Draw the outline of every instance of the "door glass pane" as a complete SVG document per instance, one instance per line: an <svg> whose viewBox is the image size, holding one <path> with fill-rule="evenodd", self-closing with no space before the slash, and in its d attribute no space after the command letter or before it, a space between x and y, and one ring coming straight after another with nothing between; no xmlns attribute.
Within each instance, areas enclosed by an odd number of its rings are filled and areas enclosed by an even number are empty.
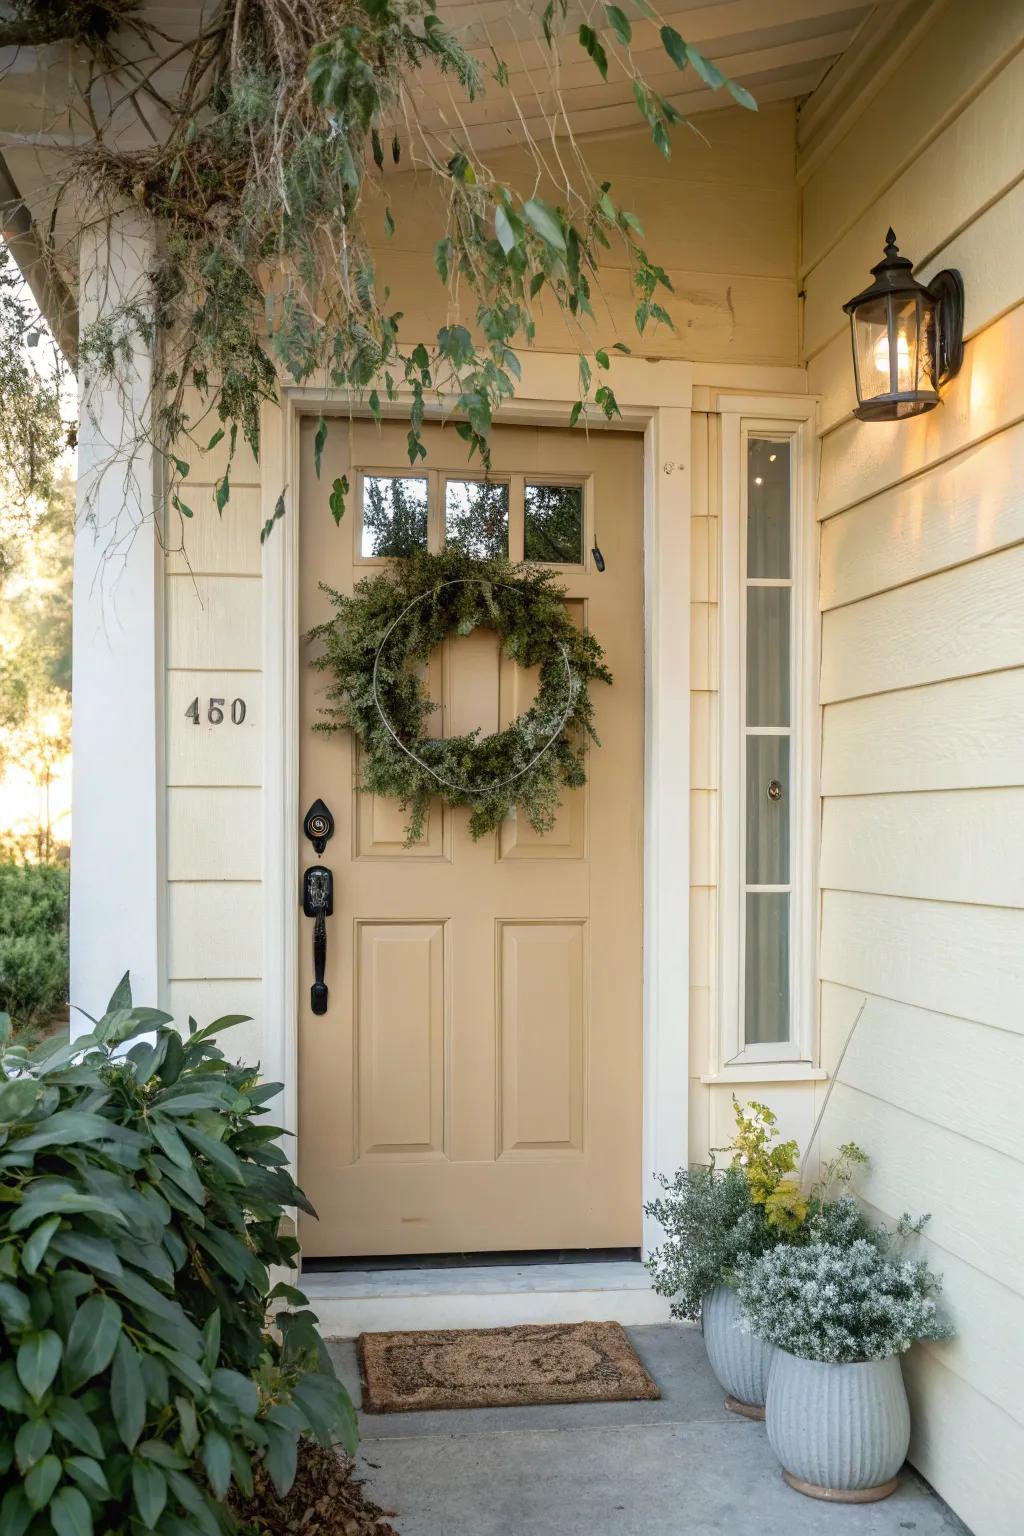
<svg viewBox="0 0 1024 1536"><path fill-rule="evenodd" d="M525 560L535 562L581 564L583 556L583 491L581 486L526 483L525 488L524 513Z"/></svg>
<svg viewBox="0 0 1024 1536"><path fill-rule="evenodd" d="M361 553L364 558L399 557L407 556L427 546L428 484L426 478L406 476L367 476L363 477Z"/></svg>
<svg viewBox="0 0 1024 1536"><path fill-rule="evenodd" d="M747 558L747 576L754 578L788 578L790 574L790 516L791 500L790 477L790 444L786 441L750 439L748 445Z"/></svg>
<svg viewBox="0 0 1024 1536"><path fill-rule="evenodd" d="M790 849L789 737L749 736L747 740L746 882L755 885L780 885L789 883ZM769 796L769 785L781 788L781 798Z"/></svg>
<svg viewBox="0 0 1024 1536"><path fill-rule="evenodd" d="M784 1042L789 1039L789 911L790 897L788 893L748 893L746 897L745 987L745 1040L748 1045Z"/></svg>
<svg viewBox="0 0 1024 1536"><path fill-rule="evenodd" d="M507 484L464 480L449 480L446 485L445 510L446 539L449 544L457 546L475 556L487 558L508 555L508 523L509 489Z"/></svg>
<svg viewBox="0 0 1024 1536"><path fill-rule="evenodd" d="M747 631L746 652L747 674L747 724L753 726L788 726L790 721L790 588L750 587L747 591Z"/></svg>

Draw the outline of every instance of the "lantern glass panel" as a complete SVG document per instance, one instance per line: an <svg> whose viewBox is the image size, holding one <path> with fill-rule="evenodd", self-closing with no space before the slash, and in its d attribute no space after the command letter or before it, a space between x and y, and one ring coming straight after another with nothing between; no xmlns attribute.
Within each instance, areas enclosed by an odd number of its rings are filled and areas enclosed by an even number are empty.
<svg viewBox="0 0 1024 1536"><path fill-rule="evenodd" d="M877 297L859 305L852 315L852 322L857 390L858 396L862 401L891 393L889 358L889 332L890 306L889 297Z"/></svg>

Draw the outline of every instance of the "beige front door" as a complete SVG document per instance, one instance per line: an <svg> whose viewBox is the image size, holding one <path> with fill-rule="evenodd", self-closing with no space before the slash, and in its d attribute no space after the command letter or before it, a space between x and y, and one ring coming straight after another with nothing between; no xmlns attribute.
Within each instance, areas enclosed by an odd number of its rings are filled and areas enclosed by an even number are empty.
<svg viewBox="0 0 1024 1536"><path fill-rule="evenodd" d="M422 541L437 550L446 535L556 564L575 616L601 640L615 681L592 687L601 746L589 752L588 785L566 796L554 830L542 838L517 818L477 844L468 837L468 812L433 807L423 842L405 850L401 808L358 793L358 754L348 734L327 737L312 732L326 679L303 662L300 748L302 809L322 797L338 823L321 861L334 870L334 914L327 922L328 1012L311 1014L312 921L300 917L300 1179L320 1215L301 1231L310 1257L636 1246L641 1228L642 860L644 746L642 439L634 434L514 427L495 431L490 486L474 481L456 432L433 427L427 434L428 459L409 470L404 424L336 421L328 436L319 481L312 470L314 421L306 424L301 445L301 631L331 613L319 583L343 590L386 565L381 557ZM534 679L503 657L495 634L481 631L447 643L429 667L440 732L493 731L529 705ZM326 505L331 482L344 473L351 484L347 514L337 528ZM600 572L591 550L597 543L606 567ZM303 864L316 857L303 839Z"/></svg>

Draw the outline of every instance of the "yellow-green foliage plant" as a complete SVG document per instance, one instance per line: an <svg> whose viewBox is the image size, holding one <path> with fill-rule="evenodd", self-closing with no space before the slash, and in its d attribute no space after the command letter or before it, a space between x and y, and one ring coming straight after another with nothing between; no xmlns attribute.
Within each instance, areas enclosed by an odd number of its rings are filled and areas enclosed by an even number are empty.
<svg viewBox="0 0 1024 1536"><path fill-rule="evenodd" d="M792 1139L778 1143L777 1116L769 1107L755 1100L742 1106L734 1094L733 1105L737 1129L731 1144L734 1166L741 1166L747 1178L752 1204L763 1207L767 1225L785 1239L793 1240L800 1235L809 1217L829 1200L835 1187L848 1185L856 1168L867 1162L866 1154L853 1142L844 1144L833 1159L823 1164L820 1176L810 1189L804 1190L798 1170L800 1155L798 1143Z"/></svg>

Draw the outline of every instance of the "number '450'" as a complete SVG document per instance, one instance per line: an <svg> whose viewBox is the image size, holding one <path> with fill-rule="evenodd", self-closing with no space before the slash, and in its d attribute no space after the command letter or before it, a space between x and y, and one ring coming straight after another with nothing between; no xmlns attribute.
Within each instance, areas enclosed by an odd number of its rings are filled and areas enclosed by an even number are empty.
<svg viewBox="0 0 1024 1536"><path fill-rule="evenodd" d="M220 725L225 720L224 707L226 702L224 698L211 698L207 701L206 718L210 725ZM233 724L238 725L242 724L246 716L246 701L241 698L235 698L230 704L230 717ZM191 719L194 725L200 725L200 701L197 695L185 711L186 717Z"/></svg>

